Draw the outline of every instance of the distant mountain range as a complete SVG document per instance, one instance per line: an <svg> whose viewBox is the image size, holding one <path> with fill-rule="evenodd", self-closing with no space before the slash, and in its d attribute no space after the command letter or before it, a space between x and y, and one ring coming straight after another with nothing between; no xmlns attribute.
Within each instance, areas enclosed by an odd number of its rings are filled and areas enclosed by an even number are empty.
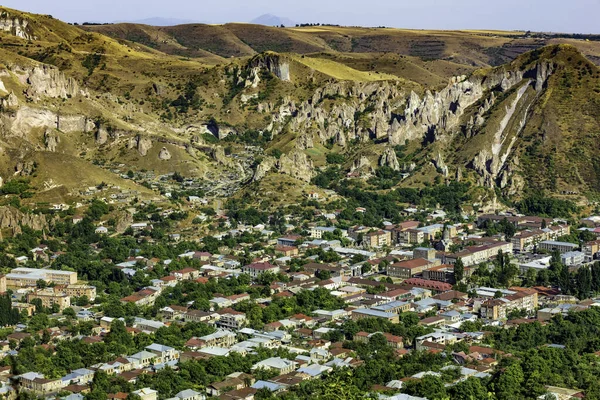
<svg viewBox="0 0 600 400"><path fill-rule="evenodd" d="M296 25L296 22L288 18L278 16L270 14L264 14L250 21L250 23L255 24L269 26L279 26L283 25L287 27Z"/></svg>

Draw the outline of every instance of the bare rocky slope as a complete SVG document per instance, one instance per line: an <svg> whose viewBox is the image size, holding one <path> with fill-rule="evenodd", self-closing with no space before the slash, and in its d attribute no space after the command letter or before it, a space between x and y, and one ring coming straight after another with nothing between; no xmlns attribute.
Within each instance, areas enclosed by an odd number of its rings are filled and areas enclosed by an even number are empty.
<svg viewBox="0 0 600 400"><path fill-rule="evenodd" d="M142 45L87 32L48 17L7 10L2 14L0 51L5 61L0 67L0 174L4 181L24 176L34 180L38 187L50 191L63 186L70 193L103 180L131 186L109 170L117 164L163 173L177 171L216 183L213 195L230 196L246 185L256 183L268 176L285 175L306 185L327 167L327 153L342 155L341 170L368 178L383 166L404 175L394 185L418 187L436 181L462 180L508 198L517 198L528 190L542 190L552 193L596 194L600 189L600 163L596 145L600 118L600 70L575 47L563 44L538 48L502 65L475 69L464 63L443 71L437 63L417 79L414 70L405 77L399 70L366 71L352 67L352 62L339 63L330 42L327 55L300 50L305 55L267 51L257 54L254 48L234 59L203 58L183 60ZM66 174L64 164L79 166ZM422 78L436 75L429 86ZM389 58L388 68L401 59ZM217 40L229 40L225 31ZM363 56L345 56L360 62ZM239 28L222 27L229 32Z"/></svg>

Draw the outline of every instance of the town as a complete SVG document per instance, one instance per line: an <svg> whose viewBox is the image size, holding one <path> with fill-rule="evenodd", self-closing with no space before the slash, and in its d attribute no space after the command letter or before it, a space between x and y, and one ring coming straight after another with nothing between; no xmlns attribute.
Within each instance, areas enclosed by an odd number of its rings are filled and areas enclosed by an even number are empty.
<svg viewBox="0 0 600 400"><path fill-rule="evenodd" d="M15 234L2 243L7 252L0 261L5 274L0 277L1 343L0 393L7 398L30 396L73 400L88 399L248 399L295 398L338 382L344 370L361 379L352 385L361 395L389 399L457 398L464 389L485 393L489 384L499 385L496 372L501 368L520 368L519 359L504 335L543 329L579 314L598 319L600 280L600 217L591 216L580 219L532 216L513 211L461 216L461 223L441 209L405 208L399 222L383 221L380 226L342 225L342 210L329 210L321 194L309 192L303 205L313 207L312 213L271 214L250 208L214 212L210 200L189 194L175 209L163 200L143 200L132 206L120 205L116 194L98 198L106 188L90 188L86 205L48 205L48 212L60 220L42 232L26 226L12 227ZM561 398L576 397L588 391L563 385L539 383L527 389ZM530 344L545 352L569 351L567 342L551 335ZM105 221L121 207L129 207L129 224ZM600 349L590 336L588 344L579 344L592 355ZM192 219L194 228L177 229L181 221ZM367 208L357 207L355 214L367 213ZM204 228L214 234L197 235Z"/></svg>

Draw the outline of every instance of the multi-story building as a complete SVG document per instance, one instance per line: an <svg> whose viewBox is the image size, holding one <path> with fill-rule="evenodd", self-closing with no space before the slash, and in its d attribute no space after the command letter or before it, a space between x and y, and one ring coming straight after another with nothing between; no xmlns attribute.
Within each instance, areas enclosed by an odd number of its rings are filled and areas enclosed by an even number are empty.
<svg viewBox="0 0 600 400"><path fill-rule="evenodd" d="M400 243L411 244L419 244L424 242L426 238L426 236L425 232L417 229L408 229L402 232L401 231L402 237Z"/></svg>
<svg viewBox="0 0 600 400"><path fill-rule="evenodd" d="M558 251L562 254L563 253L574 251L579 247L578 245L573 243L556 241L549 240L545 241L539 243L538 248L539 249L550 251Z"/></svg>
<svg viewBox="0 0 600 400"><path fill-rule="evenodd" d="M585 253L577 251L572 251L561 254L561 262L567 266L571 266L580 265L584 263L585 261Z"/></svg>
<svg viewBox="0 0 600 400"><path fill-rule="evenodd" d="M366 247L373 248L377 248L393 244L391 243L391 232L382 230L377 230L379 231L369 232L363 235L363 243Z"/></svg>
<svg viewBox="0 0 600 400"><path fill-rule="evenodd" d="M236 343L236 336L233 332L226 330L221 329L211 334L196 338L201 346L199 347L230 347Z"/></svg>
<svg viewBox="0 0 600 400"><path fill-rule="evenodd" d="M45 375L34 372L29 372L18 376L20 384L23 389L37 393L44 394L57 393L63 386L63 382L59 379L45 379Z"/></svg>
<svg viewBox="0 0 600 400"><path fill-rule="evenodd" d="M9 288L36 287L38 281L42 280L49 284L52 283L58 285L72 285L77 283L77 273L72 271L65 271L46 269L37 269L21 267L11 269L11 272L6 275L6 286Z"/></svg>
<svg viewBox="0 0 600 400"><path fill-rule="evenodd" d="M242 272L247 274L251 276L252 278L256 278L265 273L270 272L276 274L280 272L280 267L276 265L271 264L267 262L263 263L255 263L247 265L242 268Z"/></svg>
<svg viewBox="0 0 600 400"><path fill-rule="evenodd" d="M570 231L570 227L567 225L554 225L549 227L541 229L526 230L517 233L511 240L513 246L513 250L521 252L532 250L539 242L550 240L554 240L562 236L568 235Z"/></svg>
<svg viewBox="0 0 600 400"><path fill-rule="evenodd" d="M370 339L375 335L380 335L384 336L388 345L389 346L395 349L400 349L404 347L404 342L402 337L393 335L389 333L379 332L372 333L370 334L366 332L362 331L354 334L354 341L365 343L368 343Z"/></svg>
<svg viewBox="0 0 600 400"><path fill-rule="evenodd" d="M423 279L442 282L451 283L455 283L454 269L453 265L444 264L426 269L422 273ZM472 269L468 267L464 267L464 278L471 276Z"/></svg>
<svg viewBox="0 0 600 400"><path fill-rule="evenodd" d="M582 251L584 252L586 261L589 262L597 258L598 253L600 253L600 240L596 240L589 242L585 243L582 247Z"/></svg>
<svg viewBox="0 0 600 400"><path fill-rule="evenodd" d="M430 225L419 228L417 228L417 230L422 232L425 234L424 239L429 240L434 240L438 236L442 237L441 236L443 232L444 228L444 224L432 224L434 225ZM456 232L454 228L454 237Z"/></svg>
<svg viewBox="0 0 600 400"><path fill-rule="evenodd" d="M445 255L445 262L448 264L454 264L459 257L465 266L470 266L478 264L482 262L487 261L498 255L498 251L502 251L504 253L512 253L513 249L512 243L506 242L495 242L476 246L471 246L467 247L462 251L453 254Z"/></svg>
<svg viewBox="0 0 600 400"><path fill-rule="evenodd" d="M65 292L61 291L55 291L54 288L45 288L47 289L38 290L31 292L27 295L27 300L30 304L32 300L36 299L40 299L42 303L42 306L50 308L54 304L58 304L60 312L66 308L71 307L70 298Z"/></svg>
<svg viewBox="0 0 600 400"><path fill-rule="evenodd" d="M64 288L66 294L71 297L80 297L85 296L91 301L95 300L96 296L96 287L89 285L69 285Z"/></svg>
<svg viewBox="0 0 600 400"><path fill-rule="evenodd" d="M314 226L310 228L310 236L315 239L321 239L325 233L335 234L333 233L339 228L333 227ZM342 235L342 237L347 237L348 235L348 231L339 229Z"/></svg>
<svg viewBox="0 0 600 400"><path fill-rule="evenodd" d="M404 232L410 229L417 229L420 223L417 221L406 221L401 223L400 223L391 230L392 240L395 244L405 243L405 236Z"/></svg>
<svg viewBox="0 0 600 400"><path fill-rule="evenodd" d="M432 261L420 258L417 259L407 260L392 264L387 266L387 275L391 277L395 277L404 279L408 279L422 272L426 269L431 267L436 264Z"/></svg>
<svg viewBox="0 0 600 400"><path fill-rule="evenodd" d="M200 271L194 268L189 267L177 271L173 271L170 275L175 277L178 281L187 280L192 280L198 278L200 275Z"/></svg>
<svg viewBox="0 0 600 400"><path fill-rule="evenodd" d="M28 316L32 316L34 314L35 310L35 306L31 304L26 303L12 302L12 307L17 309L20 313L25 312Z"/></svg>
<svg viewBox="0 0 600 400"><path fill-rule="evenodd" d="M399 315L395 313L379 311L366 308L360 308L352 311L351 314L351 319L356 320L367 318L380 318L385 319L393 323L399 323Z"/></svg>
<svg viewBox="0 0 600 400"><path fill-rule="evenodd" d="M239 312L229 308L218 311L220 317L217 323L219 327L236 330L241 328L247 324L247 320L246 316L243 312Z"/></svg>
<svg viewBox="0 0 600 400"><path fill-rule="evenodd" d="M524 310L531 314L534 312L538 305L538 294L536 290L519 288L515 290L514 294L510 294L500 298L495 298L489 299L483 302L480 309L480 316L484 319L497 320L506 319L509 313L514 310Z"/></svg>

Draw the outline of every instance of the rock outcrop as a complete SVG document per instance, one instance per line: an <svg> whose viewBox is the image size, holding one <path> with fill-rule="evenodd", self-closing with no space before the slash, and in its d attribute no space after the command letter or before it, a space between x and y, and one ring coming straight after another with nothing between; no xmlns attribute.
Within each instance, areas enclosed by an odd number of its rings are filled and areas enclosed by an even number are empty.
<svg viewBox="0 0 600 400"><path fill-rule="evenodd" d="M34 35L30 27L29 20L17 17L13 17L7 12L3 11L0 17L0 30L1 30L19 38L27 40L35 40L37 39Z"/></svg>
<svg viewBox="0 0 600 400"><path fill-rule="evenodd" d="M35 163L32 161L19 161L15 166L15 175L22 176L28 176L32 175L35 171Z"/></svg>
<svg viewBox="0 0 600 400"><path fill-rule="evenodd" d="M282 174L285 174L297 179L308 182L312 179L315 173L312 161L301 151L297 149L293 149L287 154L282 155L279 160L270 156L266 156L256 168L252 180L254 182L261 180L271 171L276 171Z"/></svg>
<svg viewBox="0 0 600 400"><path fill-rule="evenodd" d="M158 156L159 160L166 161L171 159L171 154L166 147L163 147L160 151Z"/></svg>
<svg viewBox="0 0 600 400"><path fill-rule="evenodd" d="M54 132L48 129L47 129L44 134L44 142L46 151L52 152L56 152L58 145L60 142L60 138L57 132Z"/></svg>
<svg viewBox="0 0 600 400"><path fill-rule="evenodd" d="M137 135L137 136L130 138L128 145L128 149L136 149L141 156L146 156L149 150L152 148L153 144L151 139Z"/></svg>
<svg viewBox="0 0 600 400"><path fill-rule="evenodd" d="M295 149L281 156L277 163L277 167L280 173L286 174L300 180L308 182L311 180L314 175L313 163L308 158L306 154L301 151Z"/></svg>
<svg viewBox="0 0 600 400"><path fill-rule="evenodd" d="M252 179L253 182L257 182L261 180L271 171L276 167L277 161L274 157L267 156L257 165Z"/></svg>
<svg viewBox="0 0 600 400"><path fill-rule="evenodd" d="M396 154L393 148L389 147L387 147L380 159L379 164L381 166L385 166L390 168L394 170L395 171L399 171L400 169L400 165L397 158Z"/></svg>
<svg viewBox="0 0 600 400"><path fill-rule="evenodd" d="M79 86L76 80L72 78L68 78L56 68L44 64L27 70L23 70L19 68L15 70L28 86L25 93L28 98L34 101L38 101L45 97L54 98L62 98L75 97L79 92Z"/></svg>
<svg viewBox="0 0 600 400"><path fill-rule="evenodd" d="M251 71L256 68L260 69L264 69L272 73L276 76L283 81L290 81L290 70L289 61L282 56L278 54L272 53L267 53L265 54L257 55L250 61L249 66Z"/></svg>
<svg viewBox="0 0 600 400"><path fill-rule="evenodd" d="M21 226L26 226L37 231L47 230L49 226L49 222L46 218L44 214L40 214L24 213L17 209L9 206L0 207L0 229L11 229L14 236L22 232Z"/></svg>

